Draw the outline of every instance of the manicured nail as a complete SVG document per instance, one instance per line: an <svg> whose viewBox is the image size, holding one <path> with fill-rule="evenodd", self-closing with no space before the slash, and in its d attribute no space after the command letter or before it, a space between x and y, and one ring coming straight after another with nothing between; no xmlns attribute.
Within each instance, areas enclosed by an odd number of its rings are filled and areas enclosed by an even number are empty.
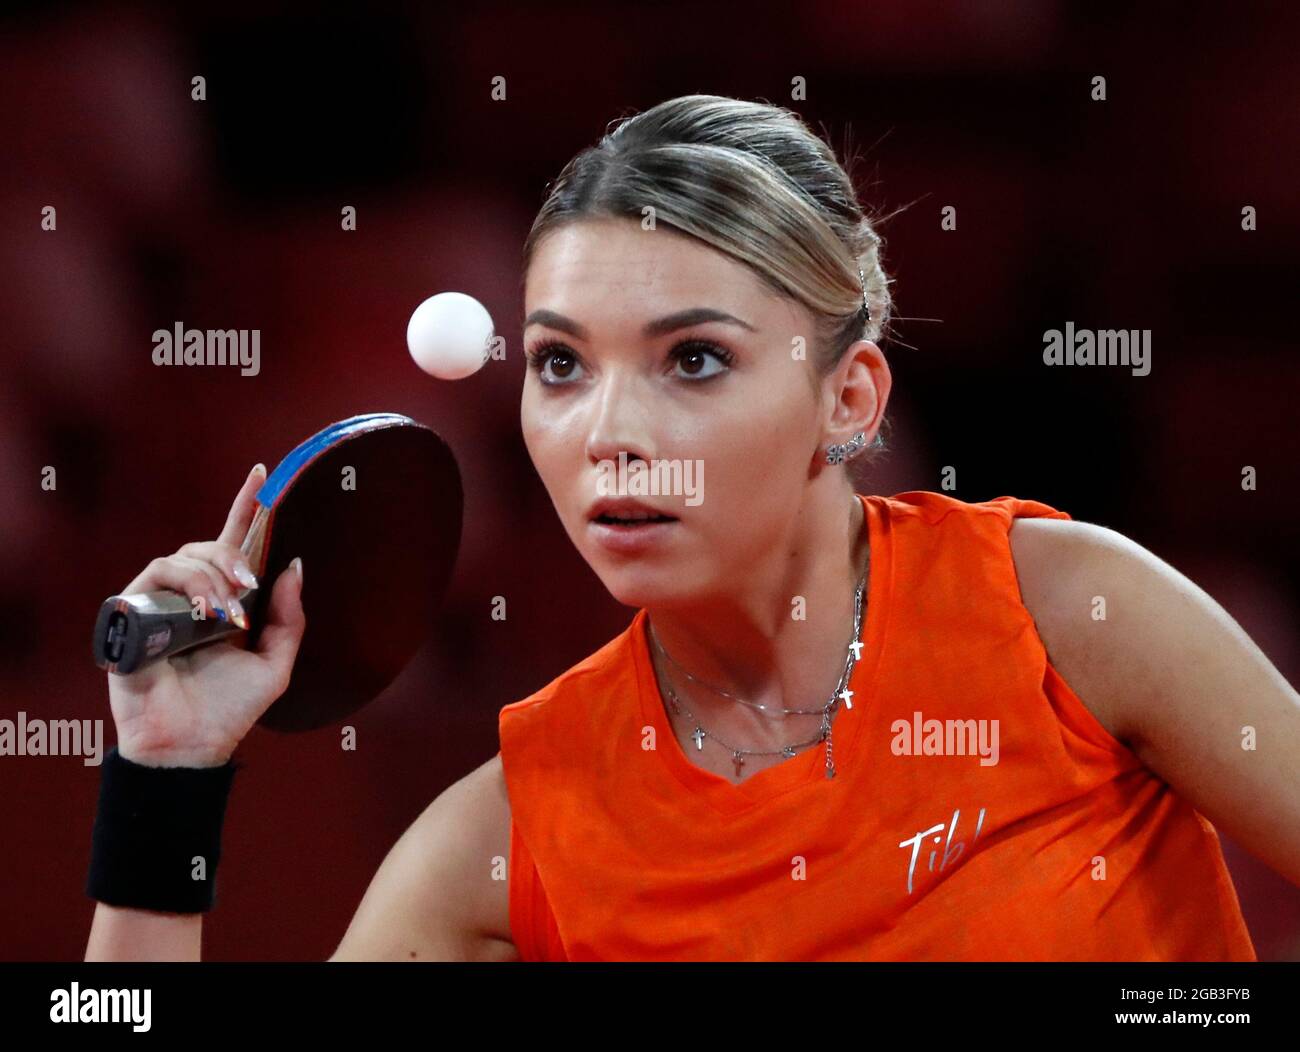
<svg viewBox="0 0 1300 1052"><path fill-rule="evenodd" d="M247 565L244 562L240 561L234 565L234 573L237 580L246 587L253 588L258 587L257 580Z"/></svg>
<svg viewBox="0 0 1300 1052"><path fill-rule="evenodd" d="M210 595L207 600L210 611L219 619L224 621L227 620L226 612L218 598L214 595Z"/></svg>
<svg viewBox="0 0 1300 1052"><path fill-rule="evenodd" d="M240 629L248 629L248 622L243 610L242 606L238 600L232 597L229 604L231 619Z"/></svg>
<svg viewBox="0 0 1300 1052"><path fill-rule="evenodd" d="M264 477L267 473L266 465L259 462L252 470L252 474L257 474Z"/></svg>
<svg viewBox="0 0 1300 1052"><path fill-rule="evenodd" d="M301 557L295 557L291 562L291 566L297 575L300 585L303 577L302 562Z"/></svg>

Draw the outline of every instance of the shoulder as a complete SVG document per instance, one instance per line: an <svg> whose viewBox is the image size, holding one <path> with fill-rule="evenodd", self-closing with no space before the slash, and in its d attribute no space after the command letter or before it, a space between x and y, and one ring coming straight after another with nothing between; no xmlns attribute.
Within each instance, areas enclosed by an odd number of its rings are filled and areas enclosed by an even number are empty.
<svg viewBox="0 0 1300 1052"><path fill-rule="evenodd" d="M999 536L1004 537L1015 522L1025 519L1061 521L1071 521L1068 513L1036 500L1011 496L1005 496L979 501L966 501L946 493L926 490L913 490L886 496L867 496L866 500L879 508L890 522L898 525L919 527L939 544L951 543L959 535L982 537L987 541Z"/></svg>
<svg viewBox="0 0 1300 1052"><path fill-rule="evenodd" d="M1198 646L1214 646L1213 618L1199 617L1218 607L1184 575L1133 540L1105 526L1065 519L1019 518L1010 523L1009 542L1023 602L1030 613L1054 667L1114 738L1131 746L1139 736L1152 701L1178 691L1173 678Z"/></svg>
<svg viewBox="0 0 1300 1052"><path fill-rule="evenodd" d="M1137 543L1110 529L1085 523L1027 519L1016 523L1009 537L1023 597L1057 671L1109 731L1212 822L1295 883L1300 883L1300 797L1294 772L1300 769L1300 696L1230 614L1193 581Z"/></svg>
<svg viewBox="0 0 1300 1052"><path fill-rule="evenodd" d="M455 861L469 868L484 863L484 870L495 855L507 856L511 814L500 753L498 753L448 787L426 807L411 828L423 842L437 840L442 847L455 847Z"/></svg>
<svg viewBox="0 0 1300 1052"><path fill-rule="evenodd" d="M1082 561L1086 561L1091 575L1100 569L1135 570L1147 560L1158 561L1150 552L1118 532L1098 525L1064 518L1016 517L1010 521L1008 536L1020 584L1047 584ZM1060 565L1061 559L1070 560L1071 566Z"/></svg>
<svg viewBox="0 0 1300 1052"><path fill-rule="evenodd" d="M1133 543L1114 531L1092 524L1064 519L1025 517L1011 520L1008 537L1021 597L1034 622L1051 664L1112 738L1127 745L1133 730L1122 691L1118 693L1108 672L1110 651L1114 649L1114 633L1095 632L1098 617L1105 618L1118 598L1114 590L1130 579L1125 573L1137 559Z"/></svg>
<svg viewBox="0 0 1300 1052"><path fill-rule="evenodd" d="M1036 603L1047 621L1060 616L1076 620L1081 612L1089 613L1089 623L1109 623L1111 612L1122 616L1128 629L1141 628L1127 607L1113 611L1114 599L1126 600L1153 590L1157 598L1169 599L1196 587L1182 574L1138 543L1116 531L1096 524L1064 518L1017 517L1009 523L1008 540L1025 603Z"/></svg>

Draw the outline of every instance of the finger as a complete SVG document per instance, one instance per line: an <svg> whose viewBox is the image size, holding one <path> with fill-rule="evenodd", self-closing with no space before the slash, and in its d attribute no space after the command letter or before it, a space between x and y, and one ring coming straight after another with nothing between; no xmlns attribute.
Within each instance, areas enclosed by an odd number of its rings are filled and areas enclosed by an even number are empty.
<svg viewBox="0 0 1300 1052"><path fill-rule="evenodd" d="M250 568L247 560L239 547L232 545L213 541L187 543L178 550L177 554L201 559L219 568L237 593L248 588L258 588L258 583Z"/></svg>
<svg viewBox="0 0 1300 1052"><path fill-rule="evenodd" d="M243 616L243 609L237 597L220 568L205 560L177 554L173 558L183 565L205 574L211 583L209 591L204 594L206 604L213 609L210 616L233 621L238 624ZM190 599L196 598L191 594Z"/></svg>
<svg viewBox="0 0 1300 1052"><path fill-rule="evenodd" d="M228 614L226 603L230 590L219 570L204 561L184 556L174 555L153 560L140 575L123 589L123 594L142 592L169 591L185 596L191 600L201 598L209 615L221 616Z"/></svg>
<svg viewBox="0 0 1300 1052"><path fill-rule="evenodd" d="M232 545L238 547L243 541L251 524L257 508L256 493L266 478L266 467L259 462L250 472L230 508L226 522L218 538L218 542Z"/></svg>
<svg viewBox="0 0 1300 1052"><path fill-rule="evenodd" d="M303 573L301 559L295 559L276 581L268 604L266 618L256 650L274 669L282 685L281 694L288 683L306 625L305 615L301 602L301 593L303 585Z"/></svg>

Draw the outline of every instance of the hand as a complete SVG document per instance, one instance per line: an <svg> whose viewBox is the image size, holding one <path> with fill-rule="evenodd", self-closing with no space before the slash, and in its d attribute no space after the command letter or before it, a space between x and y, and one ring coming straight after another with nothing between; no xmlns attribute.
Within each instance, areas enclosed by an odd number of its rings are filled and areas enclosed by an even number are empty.
<svg viewBox="0 0 1300 1052"><path fill-rule="evenodd" d="M193 649L125 675L108 674L110 704L117 731L118 751L126 759L149 766L220 766L226 763L243 737L287 687L306 624L301 601L302 563L296 559L275 583L256 650L245 650L230 639ZM249 475L235 499L218 540L185 544L173 555L156 559L122 591L128 593L170 590L204 602L208 616L216 616L213 605L219 605L230 615L238 613L237 594L252 583L252 575L239 548L256 512L256 492L265 478L265 468L259 464Z"/></svg>

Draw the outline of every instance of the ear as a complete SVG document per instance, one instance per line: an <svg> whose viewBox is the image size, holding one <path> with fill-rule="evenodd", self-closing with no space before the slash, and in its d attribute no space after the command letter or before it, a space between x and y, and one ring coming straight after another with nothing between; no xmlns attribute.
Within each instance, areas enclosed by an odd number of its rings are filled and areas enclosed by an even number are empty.
<svg viewBox="0 0 1300 1052"><path fill-rule="evenodd" d="M874 342L863 340L851 345L834 371L825 381L829 398L822 445L844 442L859 431L864 432L868 443L874 439L883 421L892 382L891 374L883 352Z"/></svg>

